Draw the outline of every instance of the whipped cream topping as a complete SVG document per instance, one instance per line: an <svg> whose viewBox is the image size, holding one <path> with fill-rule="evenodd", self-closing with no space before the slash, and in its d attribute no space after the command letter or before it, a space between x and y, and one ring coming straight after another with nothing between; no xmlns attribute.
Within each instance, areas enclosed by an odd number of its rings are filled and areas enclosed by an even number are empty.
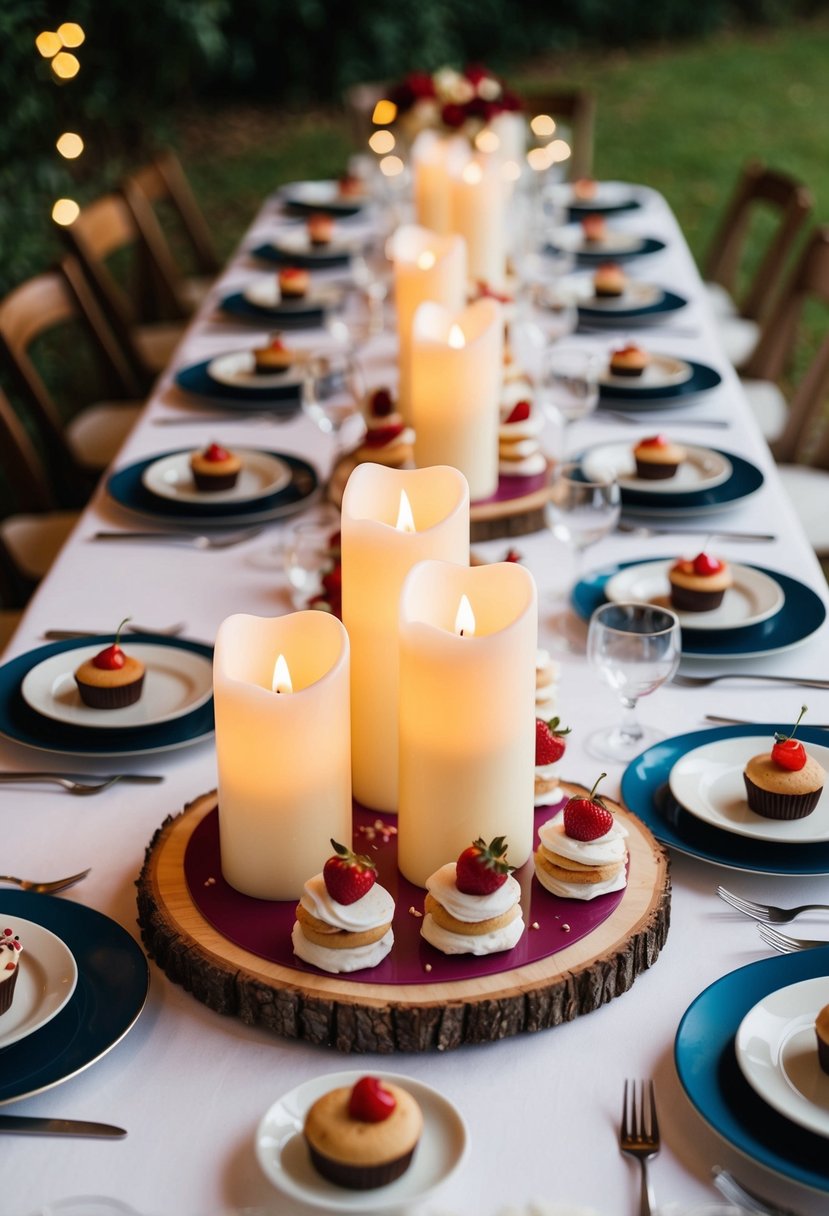
<svg viewBox="0 0 829 1216"><path fill-rule="evenodd" d="M614 878L591 884L579 884L560 881L536 866L536 876L540 884L550 893L560 897L589 901L601 895L624 889L627 884L627 875L624 866Z"/></svg>
<svg viewBox="0 0 829 1216"><path fill-rule="evenodd" d="M557 775L560 761L555 761L548 764L535 766L535 775L539 778L546 781L555 778Z"/></svg>
<svg viewBox="0 0 829 1216"><path fill-rule="evenodd" d="M513 457L522 459L529 456L538 454L538 443L532 438L519 438L512 442L501 446L501 454L502 458L506 458ZM501 437L512 428L502 424L501 431ZM524 424L513 424L520 427ZM518 459L514 462L519 463Z"/></svg>
<svg viewBox="0 0 829 1216"><path fill-rule="evenodd" d="M449 862L427 878L426 887L436 900L457 920L474 923L502 915L520 900L521 890L519 884L511 875L507 876L506 882L488 895L469 895L459 891L456 885L456 862Z"/></svg>
<svg viewBox="0 0 829 1216"><path fill-rule="evenodd" d="M559 803L564 796L564 792L561 786L557 785L534 795L534 807L538 808Z"/></svg>
<svg viewBox="0 0 829 1216"><path fill-rule="evenodd" d="M298 922L295 922L292 931L292 942L294 953L304 961L330 973L338 974L377 966L388 954L394 945L394 936L391 928L377 942L361 947L340 949L328 948L309 941L304 935Z"/></svg>
<svg viewBox="0 0 829 1216"><path fill-rule="evenodd" d="M339 929L352 932L366 930L391 921L394 913L394 900L387 890L377 883L363 896L352 904L346 905L336 902L327 891L322 873L314 876L305 883L300 903L312 915Z"/></svg>
<svg viewBox="0 0 829 1216"><path fill-rule="evenodd" d="M422 937L444 954L469 954L480 956L514 948L524 932L523 916L519 916L501 928L485 934L473 935L456 934L437 924L431 914L427 913L422 924L421 931Z"/></svg>
<svg viewBox="0 0 829 1216"><path fill-rule="evenodd" d="M625 839L628 831L620 824L615 822L610 830L602 836L592 841L579 841L567 836L564 828L563 817L545 822L539 830L539 838L542 845L552 854L567 858L589 866L607 865L624 859L626 854Z"/></svg>
<svg viewBox="0 0 829 1216"><path fill-rule="evenodd" d="M541 452L537 452L519 460L503 459L499 461L499 474L503 476L522 476L526 477L539 475L547 469L546 460Z"/></svg>

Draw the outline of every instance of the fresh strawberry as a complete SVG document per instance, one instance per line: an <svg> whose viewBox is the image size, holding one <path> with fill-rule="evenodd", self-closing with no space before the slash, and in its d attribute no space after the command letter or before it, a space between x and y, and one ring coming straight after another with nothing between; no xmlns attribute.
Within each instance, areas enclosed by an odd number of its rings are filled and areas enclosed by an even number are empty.
<svg viewBox="0 0 829 1216"><path fill-rule="evenodd" d="M333 568L322 576L322 585L326 592L331 596L337 596L341 595L342 587L342 566L338 561Z"/></svg>
<svg viewBox="0 0 829 1216"><path fill-rule="evenodd" d="M658 434L642 439L639 444L640 447L660 447L660 448L668 446L669 442L668 438L662 434Z"/></svg>
<svg viewBox="0 0 829 1216"><path fill-rule="evenodd" d="M375 883L377 875L375 863L365 855L357 855L345 846L331 839L335 854L326 861L323 870L323 878L327 891L336 902L345 905L353 904L367 893Z"/></svg>
<svg viewBox="0 0 829 1216"><path fill-rule="evenodd" d="M720 572L723 568L723 562L716 558L712 557L704 552L700 552L693 560L693 569L694 573L700 576L709 576Z"/></svg>
<svg viewBox="0 0 829 1216"><path fill-rule="evenodd" d="M473 895L486 895L496 890L504 884L512 868L506 860L507 843L505 837L495 837L488 846L480 836L466 849L458 857L456 865L456 887L463 893Z"/></svg>
<svg viewBox="0 0 829 1216"><path fill-rule="evenodd" d="M404 429L403 423L399 423L378 427L374 427L367 432L364 442L367 447L379 447L391 442L401 434Z"/></svg>
<svg viewBox="0 0 829 1216"><path fill-rule="evenodd" d="M528 420L531 413L531 405L528 400L522 399L517 402L508 416L505 420L506 424L516 423Z"/></svg>
<svg viewBox="0 0 829 1216"><path fill-rule="evenodd" d="M230 453L222 446L214 442L209 445L203 454L205 460L212 462L221 462L229 459Z"/></svg>
<svg viewBox="0 0 829 1216"><path fill-rule="evenodd" d="M394 402L390 391L386 388L378 388L371 394L368 405L369 414L377 418L389 416L394 412Z"/></svg>
<svg viewBox="0 0 829 1216"><path fill-rule="evenodd" d="M536 717L536 741L535 762L536 766L543 766L554 763L563 756L566 746L564 736L570 732L570 728L559 728L559 717L555 717L547 722Z"/></svg>
<svg viewBox="0 0 829 1216"><path fill-rule="evenodd" d="M114 643L99 652L92 659L93 666L102 670L118 670L124 667L126 659L125 655L119 644L120 634L123 627L131 618L126 618L120 623L116 633Z"/></svg>
<svg viewBox="0 0 829 1216"><path fill-rule="evenodd" d="M349 1115L354 1119L364 1122L375 1123L383 1121L391 1115L397 1104L394 1095L383 1086L378 1077L364 1076L355 1084L349 1098Z"/></svg>
<svg viewBox="0 0 829 1216"><path fill-rule="evenodd" d="M789 771L799 771L805 767L807 756L803 743L794 739L794 735L807 708L804 704L801 710L790 736L785 736L779 733L775 733L775 742L771 751L771 757L774 762Z"/></svg>
<svg viewBox="0 0 829 1216"><path fill-rule="evenodd" d="M599 782L607 775L603 772L594 785L588 797L576 796L570 798L564 809L563 818L565 834L570 838L587 842L603 837L612 827L614 822L612 813L608 810L600 797L594 794Z"/></svg>
<svg viewBox="0 0 829 1216"><path fill-rule="evenodd" d="M503 561L513 563L520 563L522 559L522 555L520 551L512 547L508 549Z"/></svg>

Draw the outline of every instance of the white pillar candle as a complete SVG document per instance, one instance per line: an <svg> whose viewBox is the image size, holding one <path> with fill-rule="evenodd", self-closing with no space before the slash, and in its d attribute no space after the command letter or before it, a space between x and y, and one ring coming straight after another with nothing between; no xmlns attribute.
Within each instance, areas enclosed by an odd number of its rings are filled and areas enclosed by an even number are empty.
<svg viewBox="0 0 829 1216"><path fill-rule="evenodd" d="M352 765L354 796L362 803L375 810L396 811L398 792L398 597L405 577L413 565L429 557L469 565L469 494L464 478L456 469L441 467L413 470L398 470L365 463L353 471L344 491L341 522L343 619L351 641ZM412 513L408 526L400 517L402 492L406 497Z"/></svg>
<svg viewBox="0 0 829 1216"><path fill-rule="evenodd" d="M423 303L415 314L412 341L412 423L415 429L415 463L419 468L434 464L449 464L460 470L468 480L471 500L476 501L490 497L498 487L498 434L503 352L503 318L500 303L488 298L477 301L461 312L453 313L437 304Z"/></svg>
<svg viewBox="0 0 829 1216"><path fill-rule="evenodd" d="M430 130L424 130L418 134L412 145L411 157L415 214L418 224L441 234L450 233L450 170L459 169L471 154L466 140L459 137L447 137Z"/></svg>
<svg viewBox="0 0 829 1216"><path fill-rule="evenodd" d="M411 383L412 327L415 312L423 301L435 301L454 311L462 308L466 297L467 271L466 247L462 238L456 235L442 236L418 225L407 225L398 229L391 240L397 322L399 371L398 408L406 421L411 423Z"/></svg>
<svg viewBox="0 0 829 1216"><path fill-rule="evenodd" d="M499 140L499 146L498 151L502 161L512 161L520 163L523 159L526 152L528 124L525 115L516 111L503 111L490 120L489 127L497 136Z"/></svg>
<svg viewBox="0 0 829 1216"><path fill-rule="evenodd" d="M506 260L506 200L500 163L493 159L488 161L478 157L467 162L460 170L453 173L450 190L451 206L450 230L463 236L467 245L469 277L474 281L482 282L493 288L502 288L505 282Z"/></svg>
<svg viewBox="0 0 829 1216"><path fill-rule="evenodd" d="M251 897L274 900L298 899L305 881L320 870L331 851L330 838L351 845L351 811L349 703L349 638L339 619L321 612L306 611L275 618L235 615L223 621L217 633L214 658L214 688L221 866L228 884ZM280 655L285 661L275 670Z"/></svg>
<svg viewBox="0 0 829 1216"><path fill-rule="evenodd" d="M400 785L398 835L398 865L405 877L420 887L438 867L454 859L479 836L488 842L497 835L507 836L509 862L520 867L529 857L533 848L535 731L534 708L537 611L535 583L526 569L511 562L466 569L431 560L416 567L405 581L400 602ZM465 596L473 616L465 622L458 612Z"/></svg>

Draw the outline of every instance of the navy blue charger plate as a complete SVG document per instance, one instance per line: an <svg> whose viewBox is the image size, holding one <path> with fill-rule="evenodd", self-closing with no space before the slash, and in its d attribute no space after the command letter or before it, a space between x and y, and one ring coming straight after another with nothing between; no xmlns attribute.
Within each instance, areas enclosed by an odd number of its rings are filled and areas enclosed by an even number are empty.
<svg viewBox="0 0 829 1216"><path fill-rule="evenodd" d="M181 369L175 376L176 385L185 391L210 400L221 402L223 408L237 409L250 411L253 406L260 404L270 412L284 413L286 417L300 410L301 381L294 379L284 384L266 387L254 386L233 386L216 381L207 371L212 359Z"/></svg>
<svg viewBox="0 0 829 1216"><path fill-rule="evenodd" d="M775 731L790 732L789 724L750 724L701 730L663 740L651 746L629 764L621 780L621 793L624 804L645 823L660 842L682 853L732 869L774 875L829 875L829 843L784 844L737 835L707 824L689 813L671 795L667 784L672 767L689 751L721 739L758 735L767 737L771 746ZM800 726L797 734L804 742L826 745L826 732L816 727Z"/></svg>
<svg viewBox="0 0 829 1216"><path fill-rule="evenodd" d="M664 242L655 238L643 238L640 246L628 250L610 251L606 249L596 249L580 248L576 253L577 264L586 267L595 266L600 263L612 261L616 263L627 262L635 258L663 251L666 247ZM553 252L572 252L550 242L547 247Z"/></svg>
<svg viewBox="0 0 829 1216"><path fill-rule="evenodd" d="M263 327L276 327L284 329L315 328L323 324L328 306L313 302L314 299L285 302L269 307L252 304L241 291L224 298L221 302L221 309L233 317Z"/></svg>
<svg viewBox="0 0 829 1216"><path fill-rule="evenodd" d="M663 296L657 301L650 305L626 308L611 308L592 307L588 304L578 304L578 314L581 319L604 324L611 327L620 321L627 321L638 319L658 318L662 315L670 314L686 306L688 302L685 298L669 291L664 291Z"/></svg>
<svg viewBox="0 0 829 1216"><path fill-rule="evenodd" d="M603 203L599 200L587 200L569 205L568 210L568 216L571 221L576 221L590 214L608 215L624 213L640 209L642 204L638 198L632 196L626 199L614 203L610 202Z"/></svg>
<svg viewBox="0 0 829 1216"><path fill-rule="evenodd" d="M665 400L686 397L709 391L719 385L722 379L720 373L708 365L688 360L684 360L691 369L691 376L681 383L650 387L637 386L634 380L630 385L609 385L604 383L600 385L599 405L612 401L624 401L626 409L635 409L638 401Z"/></svg>
<svg viewBox="0 0 829 1216"><path fill-rule="evenodd" d="M347 265L350 261L352 255L350 250L334 252L327 252L317 251L305 253L282 249L270 243L266 243L251 250L251 255L269 263L281 266L295 266L311 270L316 269L329 269Z"/></svg>
<svg viewBox="0 0 829 1216"><path fill-rule="evenodd" d="M689 490L684 492L652 494L622 486L621 493L623 507L633 513L655 515L693 515L719 511L745 499L758 491L764 483L764 477L760 469L747 460L733 453L712 449L729 460L732 466L732 474L720 485L698 490ZM584 459L584 452L576 459Z"/></svg>

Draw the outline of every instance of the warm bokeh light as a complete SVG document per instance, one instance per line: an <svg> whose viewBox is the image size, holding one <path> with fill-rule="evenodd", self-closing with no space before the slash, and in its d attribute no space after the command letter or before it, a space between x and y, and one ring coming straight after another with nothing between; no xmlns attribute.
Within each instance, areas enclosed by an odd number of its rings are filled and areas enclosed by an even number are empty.
<svg viewBox="0 0 829 1216"><path fill-rule="evenodd" d="M62 80L66 80L74 78L80 70L80 63L76 56L66 51L61 51L51 60L51 66L54 74Z"/></svg>
<svg viewBox="0 0 829 1216"><path fill-rule="evenodd" d="M376 104L372 116L372 123L379 126L383 126L388 125L394 122L397 116L397 107L395 103L387 99L381 99Z"/></svg>
<svg viewBox="0 0 829 1216"><path fill-rule="evenodd" d="M70 22L65 22L58 27L57 36L64 47L75 48L81 46L85 39L85 33L81 26L76 23Z"/></svg>
<svg viewBox="0 0 829 1216"><path fill-rule="evenodd" d="M435 266L436 262L436 254L431 250L424 250L417 256L417 265L420 270L428 270Z"/></svg>
<svg viewBox="0 0 829 1216"><path fill-rule="evenodd" d="M395 146L396 141L392 132L388 130L384 129L373 133L369 140L369 146L376 154L385 154L390 153Z"/></svg>
<svg viewBox="0 0 829 1216"><path fill-rule="evenodd" d="M509 160L503 164L501 172L504 180L514 182L519 180L521 175L521 167L515 160Z"/></svg>
<svg viewBox="0 0 829 1216"><path fill-rule="evenodd" d="M483 178L483 170L480 164L474 161L467 164L463 169L461 175L464 181L471 185L479 184Z"/></svg>
<svg viewBox="0 0 829 1216"><path fill-rule="evenodd" d="M56 147L59 154L67 159L74 159L81 155L84 149L84 144L82 139L78 134L71 132L65 132L60 136L56 142Z"/></svg>
<svg viewBox="0 0 829 1216"><path fill-rule="evenodd" d="M571 155L571 149L569 144L563 139L553 140L549 146L551 155L555 163L567 160Z"/></svg>
<svg viewBox="0 0 829 1216"><path fill-rule="evenodd" d="M553 135L556 129L556 124L554 119L548 114L540 114L533 117L530 123L531 130L538 138L548 138Z"/></svg>
<svg viewBox="0 0 829 1216"><path fill-rule="evenodd" d="M544 147L531 149L527 155L527 161L531 169L537 172L542 172L550 168L554 162L554 157L551 151L551 145L545 145Z"/></svg>
<svg viewBox="0 0 829 1216"><path fill-rule="evenodd" d="M466 344L465 336L463 331L457 323L453 323L450 329L447 340L450 348L457 349L463 349Z"/></svg>
<svg viewBox="0 0 829 1216"><path fill-rule="evenodd" d="M56 201L52 210L52 219L58 224L62 226L69 226L76 220L80 212L80 207L74 200L66 198L61 198Z"/></svg>
<svg viewBox="0 0 829 1216"><path fill-rule="evenodd" d="M62 47L62 43L57 33L49 31L44 31L39 34L35 40L36 47L40 54L45 58L50 59L60 51Z"/></svg>
<svg viewBox="0 0 829 1216"><path fill-rule="evenodd" d="M476 137L475 142L477 149L483 153L494 153L498 151L501 142L498 134L487 127L479 132Z"/></svg>
<svg viewBox="0 0 829 1216"><path fill-rule="evenodd" d="M382 173L387 177L392 177L397 176L403 172L404 168L404 163L400 157L393 155L386 156L380 161L379 166Z"/></svg>

